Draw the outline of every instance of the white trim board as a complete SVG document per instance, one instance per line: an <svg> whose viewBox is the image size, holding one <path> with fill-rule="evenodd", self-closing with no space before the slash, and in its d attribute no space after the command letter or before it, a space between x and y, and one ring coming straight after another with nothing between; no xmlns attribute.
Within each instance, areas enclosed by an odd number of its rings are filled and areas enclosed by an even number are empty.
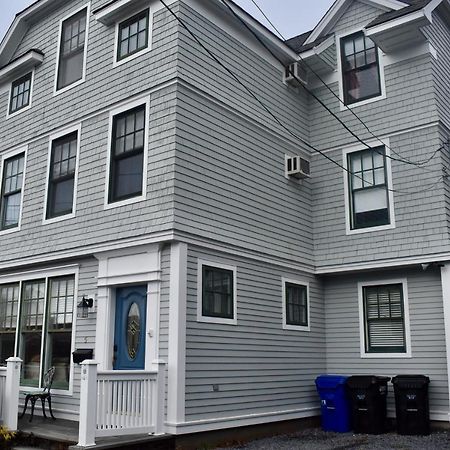
<svg viewBox="0 0 450 450"><path fill-rule="evenodd" d="M443 300L444 322L446 355L447 365L448 391L449 399L450 401L450 264L446 264L441 267L441 281ZM447 418L450 422L450 413Z"/></svg>

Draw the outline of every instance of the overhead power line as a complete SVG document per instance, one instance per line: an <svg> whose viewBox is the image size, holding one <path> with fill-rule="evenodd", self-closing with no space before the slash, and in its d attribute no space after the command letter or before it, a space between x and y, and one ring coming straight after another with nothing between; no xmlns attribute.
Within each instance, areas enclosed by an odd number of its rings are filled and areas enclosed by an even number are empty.
<svg viewBox="0 0 450 450"><path fill-rule="evenodd" d="M249 95L263 107L263 108L277 123L281 127L292 136L299 141L305 146L311 149L350 175L354 176L362 180L362 177L350 171L343 165L329 156L325 153L300 137L286 126L281 121L250 88L245 85L236 74L223 63L221 59L217 56L209 49L205 45L178 15L166 4L164 0L159 0L162 4L181 26L185 29L194 40L208 55L212 59L230 75L238 84L244 88ZM388 191L403 195L410 195L425 192L434 189L441 180L447 177L443 175L434 183L428 187L419 191L405 192L387 188ZM371 186L376 184L368 182Z"/></svg>

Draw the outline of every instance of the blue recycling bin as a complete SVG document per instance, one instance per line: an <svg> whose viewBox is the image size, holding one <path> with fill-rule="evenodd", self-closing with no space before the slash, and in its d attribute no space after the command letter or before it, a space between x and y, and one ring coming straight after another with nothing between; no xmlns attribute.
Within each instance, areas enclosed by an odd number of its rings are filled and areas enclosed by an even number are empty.
<svg viewBox="0 0 450 450"><path fill-rule="evenodd" d="M321 375L316 378L316 386L321 402L322 429L326 431L343 432L351 431L351 414L350 403L347 395L346 386L347 376L335 375Z"/></svg>

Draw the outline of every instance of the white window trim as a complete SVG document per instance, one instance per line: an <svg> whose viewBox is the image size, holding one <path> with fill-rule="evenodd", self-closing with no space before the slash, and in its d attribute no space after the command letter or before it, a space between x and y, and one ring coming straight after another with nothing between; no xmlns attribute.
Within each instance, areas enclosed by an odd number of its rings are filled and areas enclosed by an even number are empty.
<svg viewBox="0 0 450 450"><path fill-rule="evenodd" d="M82 126L80 122L79 124L69 127L61 129L49 136L49 143L47 161L47 166L46 185L43 216L43 224L49 224L59 222L73 218L76 216L77 191L78 185L79 159L80 155L80 147ZM55 140L77 131L77 143L76 164L74 178L74 189L73 196L72 213L48 219L47 220L48 195L51 165L52 146L54 140Z"/></svg>
<svg viewBox="0 0 450 450"><path fill-rule="evenodd" d="M367 359L394 358L412 358L410 325L409 306L407 280L405 277L400 279L382 279L374 281L358 282L358 301L359 311L360 333L360 352L361 358ZM363 291L363 287L391 285L393 284L402 284L403 296L404 318L406 353L370 353L366 352L365 343L366 339L365 332L364 302Z"/></svg>
<svg viewBox="0 0 450 450"><path fill-rule="evenodd" d="M237 325L237 267L223 264L212 261L199 259L197 267L197 322L233 325ZM233 273L233 317L232 319L203 316L202 305L203 267L205 265L210 267L232 271Z"/></svg>
<svg viewBox="0 0 450 450"><path fill-rule="evenodd" d="M147 193L148 156L149 138L150 108L150 98L147 96L125 104L117 108L110 111L109 119L108 140L107 148L106 173L105 187L104 210L111 209L143 201L146 199ZM145 119L144 142L143 167L142 195L130 198L125 200L109 203L111 158L112 146L113 124L114 117L119 114L143 105L145 105Z"/></svg>
<svg viewBox="0 0 450 450"><path fill-rule="evenodd" d="M114 48L113 63L113 67L117 67L122 65L139 57L151 51L152 47L153 23L153 19L154 13L153 9L150 4L146 6L138 8L131 14L129 14L125 17L116 22L115 27L115 37ZM147 45L147 47L135 53L120 60L118 60L119 27L121 23L122 23L134 16L148 9L149 15Z"/></svg>
<svg viewBox="0 0 450 450"><path fill-rule="evenodd" d="M301 279L291 279L282 277L282 317L283 321L282 328L285 330L300 331L311 332L310 313L310 295L309 282ZM293 325L287 324L286 297L286 283L294 284L302 287L306 287L307 297L307 326L297 325Z"/></svg>
<svg viewBox="0 0 450 450"><path fill-rule="evenodd" d="M88 49L90 20L91 2L89 2L80 7L73 11L69 14L61 19L59 23L59 28L57 49L56 58L56 66L53 95L56 96L76 87L85 82L86 78L87 54ZM82 78L75 82L58 90L58 80L60 60L61 43L63 22L75 15L81 11L87 8L86 19L85 44L84 49Z"/></svg>
<svg viewBox="0 0 450 450"><path fill-rule="evenodd" d="M16 227L3 230L0 230L0 236L10 234L21 230L22 218L24 195L25 181L28 149L28 145L18 147L2 155L1 167L0 174L0 195L2 195L4 169L5 161L10 158L18 155L24 152L24 164L22 184L21 193L21 200L18 225ZM0 197L0 203L4 200Z"/></svg>
<svg viewBox="0 0 450 450"><path fill-rule="evenodd" d="M20 296L18 305L20 310L22 299L22 282L38 279L45 279L45 301L47 302L48 278L74 275L74 301L71 344L71 356L76 346L77 314L78 284L79 282L79 265L72 265L52 269L40 270L10 274L4 276L0 276L0 285L6 284L19 283L19 288ZM70 369L69 390L52 389L53 395L66 396L73 396L74 374L74 363L70 356ZM20 387L21 392L42 392L42 388L38 388L25 386ZM19 314L17 318L15 349L15 353L18 354L18 337L20 332L19 325ZM44 361L41 359L40 364L39 372L41 375ZM41 338L41 356L42 354L42 348L45 340ZM44 322L47 320L45 311Z"/></svg>
<svg viewBox="0 0 450 450"><path fill-rule="evenodd" d="M8 119L16 116L23 112L27 111L32 107L32 103L34 87L35 71L35 67L31 71L30 93L29 96L29 104L25 107L18 110L10 114L10 110L12 95L12 87L14 82L22 77L17 77L11 81L9 90L8 103L7 108L6 119ZM28 70L23 76L24 76L30 73Z"/></svg>
<svg viewBox="0 0 450 450"><path fill-rule="evenodd" d="M396 228L395 215L392 175L390 152L390 142L389 138L384 138L383 141L375 140L365 142L371 147L384 146L386 154L385 162L386 162L387 183L388 193L389 207L390 223L386 225L377 226L358 229L351 229L351 217L350 197L349 174L348 159L347 155L351 153L368 149L368 147L362 144L349 147L343 149L343 166L345 170L343 171L344 181L345 220L346 228L346 235L350 235L381 231Z"/></svg>
<svg viewBox="0 0 450 450"><path fill-rule="evenodd" d="M341 47L341 40L355 33L363 31L360 27L343 33L337 34L335 38L336 39L337 63L337 69L339 80L339 85L340 111L346 111L355 107L366 105L386 98L385 65L385 60L384 62L385 55L377 45L378 53L379 69L380 77L381 95L347 105L345 105L344 86L342 66Z"/></svg>

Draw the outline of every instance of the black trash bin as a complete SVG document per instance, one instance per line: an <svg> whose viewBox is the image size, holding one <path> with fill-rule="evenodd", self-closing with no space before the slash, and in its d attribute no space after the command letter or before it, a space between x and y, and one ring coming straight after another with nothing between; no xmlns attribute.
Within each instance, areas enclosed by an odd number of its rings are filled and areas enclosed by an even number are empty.
<svg viewBox="0 0 450 450"><path fill-rule="evenodd" d="M430 382L429 377L421 375L398 375L392 379L395 395L397 433L403 435L430 435L430 429L428 386Z"/></svg>
<svg viewBox="0 0 450 450"><path fill-rule="evenodd" d="M387 430L386 411L386 401L388 388L387 384L391 379L387 377L369 376L353 376L348 378L347 385L351 401L351 408L353 429L355 433L374 434L379 434L383 433Z"/></svg>

